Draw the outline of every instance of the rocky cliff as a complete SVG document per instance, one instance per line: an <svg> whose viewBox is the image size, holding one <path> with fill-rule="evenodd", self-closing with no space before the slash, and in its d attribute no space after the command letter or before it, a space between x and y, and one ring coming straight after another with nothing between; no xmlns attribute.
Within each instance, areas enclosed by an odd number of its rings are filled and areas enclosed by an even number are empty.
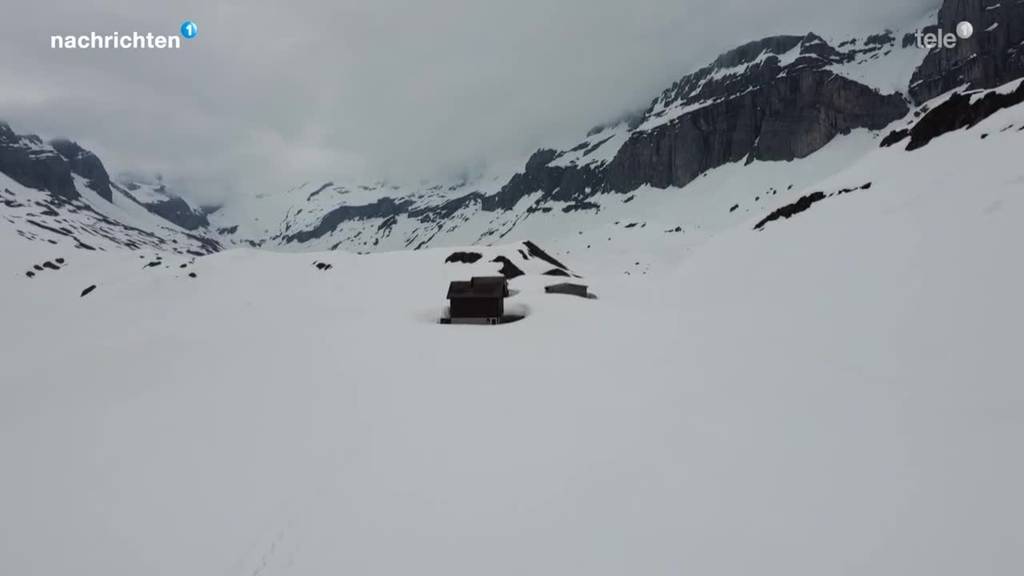
<svg viewBox="0 0 1024 576"><path fill-rule="evenodd" d="M971 88L993 88L1020 77L1024 76L1024 3L1019 0L945 0L938 14L937 31L953 32L959 22L965 21L974 25L974 34L968 40L958 40L953 48L937 48L928 54L912 78L909 93L916 103L922 103L947 92L965 85Z"/></svg>
<svg viewBox="0 0 1024 576"><path fill-rule="evenodd" d="M147 211L186 230L193 231L209 226L206 214L190 205L181 198L167 192L162 184L139 184L127 181L123 186L113 182L99 157L72 140L60 139L45 142L38 136L17 134L7 123L0 121L0 171L21 185L49 193L56 203L82 200L82 195L75 182L76 176L84 180L84 186L96 193L104 203L115 204L115 192L119 194L120 201L138 204Z"/></svg>
<svg viewBox="0 0 1024 576"><path fill-rule="evenodd" d="M19 183L30 188L49 191L57 197L67 200L78 199L79 194L74 185L71 166L68 161L35 135L17 135L6 122L0 121L0 171Z"/></svg>
<svg viewBox="0 0 1024 576"><path fill-rule="evenodd" d="M113 200L109 175L99 158L93 153L84 149L76 143L66 139L59 139L51 142L51 146L67 161L71 172L85 178L88 182L87 186L98 194L109 203Z"/></svg>
<svg viewBox="0 0 1024 576"><path fill-rule="evenodd" d="M542 149L533 154L522 170L495 193L485 194L475 191L439 204L421 205L410 199L385 198L366 205L345 205L328 212L311 228L290 231L279 238L286 243L302 243L330 234L347 221L408 215L422 225L442 221L461 210L475 209L495 213L510 210L526 197L532 197L530 211L550 211L555 202L563 212L597 209L591 198L604 193L627 194L644 185L658 188L683 187L706 172L726 164L741 161L789 161L811 155L839 135L861 128L879 130L908 113L908 105L902 93L886 93L848 76L847 68L876 60L897 49L895 36L888 32L834 46L815 34L770 37L730 50L705 67L680 79L653 100L646 111L592 130L582 142L567 150Z"/></svg>

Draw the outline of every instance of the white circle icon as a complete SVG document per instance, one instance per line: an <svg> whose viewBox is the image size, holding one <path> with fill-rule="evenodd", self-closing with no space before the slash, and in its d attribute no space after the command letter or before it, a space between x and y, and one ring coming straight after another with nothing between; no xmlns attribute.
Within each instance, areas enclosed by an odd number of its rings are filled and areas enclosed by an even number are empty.
<svg viewBox="0 0 1024 576"><path fill-rule="evenodd" d="M972 36L974 32L974 28L971 23L966 21L961 21L956 27L956 33L958 37L962 40L967 40Z"/></svg>

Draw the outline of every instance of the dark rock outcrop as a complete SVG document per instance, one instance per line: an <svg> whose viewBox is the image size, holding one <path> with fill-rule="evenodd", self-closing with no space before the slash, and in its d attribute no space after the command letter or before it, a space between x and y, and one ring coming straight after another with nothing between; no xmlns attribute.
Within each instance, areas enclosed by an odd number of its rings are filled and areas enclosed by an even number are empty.
<svg viewBox="0 0 1024 576"><path fill-rule="evenodd" d="M86 186L107 202L113 201L113 192L118 191L138 202L128 189L132 184L122 187L112 182L102 162L96 155L70 140L60 139L45 144L37 135L17 135L5 122L0 122L0 171L23 186L49 192L49 197L36 202L40 210L24 220L27 225L64 237L73 239L77 248L88 250L97 250L79 237L80 227L76 232L68 227L65 217L75 213L91 223L87 227L91 233L130 249L137 249L142 245L156 245L165 246L178 243L178 239L169 240L160 234L134 227L127 223L116 221L100 212L88 202L84 201L75 185L75 174L86 180ZM194 210L183 200L168 195L168 201L140 205L157 215L188 230L195 230L208 225L207 212ZM192 249L181 246L181 250L203 254L219 251L222 247L214 240L186 232L183 240L197 245ZM13 208L21 205L5 199L5 204Z"/></svg>
<svg viewBox="0 0 1024 576"><path fill-rule="evenodd" d="M311 201L315 197L328 188L335 184L332 182L327 182L318 188L307 196L307 202Z"/></svg>
<svg viewBox="0 0 1024 576"><path fill-rule="evenodd" d="M868 87L825 70L807 69L776 78L739 96L698 109L646 132L635 132L624 145L608 168L607 180L609 189L619 192L631 191L643 185L650 185L660 188L685 186L706 171L731 162L756 160L775 161L803 158L818 150L837 136L858 128L881 129L908 112L908 106L899 94L882 95Z"/></svg>
<svg viewBox="0 0 1024 576"><path fill-rule="evenodd" d="M454 252L445 259L445 263L459 263L472 264L478 262L483 257L482 254L475 252L463 252Z"/></svg>
<svg viewBox="0 0 1024 576"><path fill-rule="evenodd" d="M108 202L112 201L112 193L109 176L100 159L93 153L84 149L76 143L65 139L51 141L51 146L68 162L72 172L88 180L87 186Z"/></svg>
<svg viewBox="0 0 1024 576"><path fill-rule="evenodd" d="M826 198L826 193L817 191L800 198L796 201L790 204L781 207L771 213L755 225L754 230L762 230L768 223L781 219L788 219L795 215L807 210L814 204Z"/></svg>
<svg viewBox="0 0 1024 576"><path fill-rule="evenodd" d="M538 192L542 193L537 203L552 201L578 203L601 190L604 184L603 170L588 166L568 166L550 165L558 156L558 152L548 149L543 149L534 153L528 161L523 172L513 176L497 194L482 198L482 208L487 211L511 210L524 196Z"/></svg>
<svg viewBox="0 0 1024 576"><path fill-rule="evenodd" d="M125 196L151 213L180 227L191 232L210 227L208 216L217 212L222 206L205 206L201 208L194 208L182 198L169 191L166 185L162 183L158 177L157 183L153 184L152 193L157 199L152 199L150 195L142 196L146 201L141 200L138 191L143 187L137 182L127 181L111 184L112 188L120 192ZM219 229L219 233L232 234L237 231L237 226Z"/></svg>
<svg viewBox="0 0 1024 576"><path fill-rule="evenodd" d="M526 248L529 255L536 258L543 260L563 270L568 270L567 266L542 249L532 241L527 240L523 243Z"/></svg>
<svg viewBox="0 0 1024 576"><path fill-rule="evenodd" d="M510 279L525 275L525 273L505 256L499 256L492 260L492 262L503 264L502 267L499 271L505 278Z"/></svg>
<svg viewBox="0 0 1024 576"><path fill-rule="evenodd" d="M167 200L143 205L147 208L146 209L162 218L187 230L192 231L210 226L206 213L194 211L191 206L181 198L173 197L169 197Z"/></svg>
<svg viewBox="0 0 1024 576"><path fill-rule="evenodd" d="M397 201L389 197L384 197L371 204L363 205L344 205L334 209L323 217L315 228L286 236L284 240L289 243L294 242L303 243L313 239L320 238L332 232L343 222L354 220L362 220L376 218L386 218L406 213L413 204L410 200Z"/></svg>
<svg viewBox="0 0 1024 576"><path fill-rule="evenodd" d="M952 33L960 21L968 21L974 26L974 34L967 40L958 40L953 48L938 48L931 51L914 74L909 90L911 98L919 104L966 84L970 88L992 88L1024 76L1024 3L1017 0L945 0L939 12L937 30L944 33Z"/></svg>
<svg viewBox="0 0 1024 576"><path fill-rule="evenodd" d="M925 114L911 128L894 131L881 141L881 146L890 146L909 138L906 150L913 150L923 147L936 138L946 133L975 125L999 110L1024 103L1024 81L1013 92L1007 93L991 92L977 98L969 94L956 93Z"/></svg>
<svg viewBox="0 0 1024 576"><path fill-rule="evenodd" d="M811 206L825 199L845 195L860 190L869 190L873 186L872 182L868 182L862 185L850 188L843 188L828 194L822 191L817 191L802 197L792 203L783 206L775 210L756 224L753 230L761 230L769 223L782 219L788 219L811 208Z"/></svg>
<svg viewBox="0 0 1024 576"><path fill-rule="evenodd" d="M70 164L37 136L15 134L8 124L0 121L0 171L22 185L31 188L48 191L65 200L79 199L79 194L75 188Z"/></svg>

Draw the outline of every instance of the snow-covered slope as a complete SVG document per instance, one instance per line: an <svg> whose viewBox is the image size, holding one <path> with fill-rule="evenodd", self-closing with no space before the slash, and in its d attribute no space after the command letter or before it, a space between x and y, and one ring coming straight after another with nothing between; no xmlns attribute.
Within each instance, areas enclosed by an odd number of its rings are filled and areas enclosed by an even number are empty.
<svg viewBox="0 0 1024 576"><path fill-rule="evenodd" d="M748 168L777 190L730 212L707 191L708 212L732 221L692 251L675 250L671 243L691 233L664 233L679 214L640 203L664 190L636 196L648 226L615 227L617 249L646 261L645 273L626 275L596 234L565 226L560 241L540 244L582 276L598 300L544 294L543 264L523 257L520 244L491 247L478 265L444 263L451 250L431 249L360 256L342 252L297 255L238 249L196 259L167 255L154 267L127 251L68 251L70 241L35 243L0 225L0 349L4 373L0 393L0 574L149 574L627 574L1016 574L1023 570L1024 467L1017 455L1024 429L1018 330L1024 323L1024 270L1018 264L1024 239L1024 173L1017 160L1024 141L1024 107L1015 105L912 151L839 139L821 152L836 162L854 145L848 164L825 175L784 176L782 162L716 170L696 185ZM509 303L528 314L521 322L497 327L439 326L447 281L499 268L488 260L500 253L525 268ZM766 215L816 192L825 198L754 229ZM59 257L65 261L28 279L23 271Z"/></svg>
<svg viewBox="0 0 1024 576"><path fill-rule="evenodd" d="M135 178L123 178L112 184L113 188L121 193L120 197L139 205L152 214L183 229L195 232L200 231L209 235L215 235L215 231L205 230L209 228L208 214L211 210L193 204L178 194L171 193L160 177L153 179L143 179Z"/></svg>
<svg viewBox="0 0 1024 576"><path fill-rule="evenodd" d="M164 210L185 202L171 199L160 200L145 196L145 190L135 184L127 188L111 181L100 159L74 142L59 139L46 144L38 136L16 134L10 126L0 120L0 217L10 230L23 238L56 245L70 243L74 249L87 250L127 249L132 250L154 249L171 253L201 255L222 249L220 243L209 236L193 233L194 228L175 224L177 210Z"/></svg>
<svg viewBox="0 0 1024 576"><path fill-rule="evenodd" d="M613 574L950 576L1024 573L1024 464L1018 455L1024 433L1020 327L1024 324L1024 164L1024 86L1015 72L1024 4L947 0L938 22L986 9L1003 24L965 47L925 54L907 42L909 28L853 38L777 36L741 46L665 90L646 111L592 131L572 148L539 151L514 173L403 187L338 180L237 200L214 212L189 204L155 181L111 180L97 157L74 143L19 135L0 122L0 574L106 576L208 574L242 576L349 574ZM495 327L440 325L449 281L500 273L511 277L507 310L524 319ZM594 298L547 294L544 287L567 280L587 285ZM966 64L972 85L945 90Z"/></svg>
<svg viewBox="0 0 1024 576"><path fill-rule="evenodd" d="M112 197L109 202L91 190L84 179L76 175L71 178L77 197L69 200L45 191L24 186L0 172L0 223L11 232L25 239L75 250L153 250L175 254L205 255L222 249L215 240L188 232L153 214L127 196L116 185L112 189Z"/></svg>

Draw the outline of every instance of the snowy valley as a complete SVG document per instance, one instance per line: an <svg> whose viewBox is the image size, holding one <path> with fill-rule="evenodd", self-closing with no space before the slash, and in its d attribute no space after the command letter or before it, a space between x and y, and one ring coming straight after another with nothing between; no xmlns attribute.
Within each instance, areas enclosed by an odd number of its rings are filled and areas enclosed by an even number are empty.
<svg viewBox="0 0 1024 576"><path fill-rule="evenodd" d="M297 574L835 574L908 575L1016 574L1024 568L1024 464L1018 456L1024 435L1021 345L1024 285L1024 3L946 0L926 21L859 38L773 37L741 46L667 88L641 113L593 131L568 150L538 150L519 172L413 187L337 182L309 183L212 207L197 206L155 179L110 177L98 157L68 141L48 143L0 124L0 574L208 574L250 576ZM506 307L525 319L496 327L440 325L448 282L505 273L512 289ZM969 16L979 23L979 39L943 54L921 50L908 40L916 26L948 26ZM592 299L544 292L567 276L590 287ZM473 264L449 260L456 251L481 255Z"/></svg>

